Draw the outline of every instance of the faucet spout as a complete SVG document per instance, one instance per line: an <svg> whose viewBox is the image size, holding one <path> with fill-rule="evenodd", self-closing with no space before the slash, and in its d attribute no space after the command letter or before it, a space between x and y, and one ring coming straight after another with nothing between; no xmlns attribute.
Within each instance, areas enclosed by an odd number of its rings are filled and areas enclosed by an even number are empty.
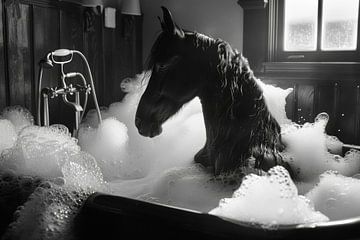
<svg viewBox="0 0 360 240"><path fill-rule="evenodd" d="M76 112L81 112L83 111L83 107L79 104L72 102L68 100L66 95L62 95L63 97L64 102L68 105L72 107L73 107Z"/></svg>

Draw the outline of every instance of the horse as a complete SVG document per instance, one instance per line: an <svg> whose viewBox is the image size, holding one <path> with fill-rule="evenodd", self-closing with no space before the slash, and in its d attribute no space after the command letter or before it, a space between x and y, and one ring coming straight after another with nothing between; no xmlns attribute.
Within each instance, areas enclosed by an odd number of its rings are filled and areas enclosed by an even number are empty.
<svg viewBox="0 0 360 240"><path fill-rule="evenodd" d="M265 103L261 88L257 83L253 73L246 58L228 43L220 39L214 39L203 34L182 29L174 22L171 12L166 8L162 6L163 20L159 17L162 30L152 47L149 58L148 65L151 75L146 88L139 102L135 118L135 124L140 134L152 138L162 133L162 124L173 115L179 111L183 105L195 97L199 97L202 107L206 132L206 144L194 157L194 161L212 169L215 175L230 172L240 168L248 166L251 162L253 167L266 171L276 165L283 165L288 169L288 165L283 161L280 153L281 145L280 126L271 115Z"/></svg>

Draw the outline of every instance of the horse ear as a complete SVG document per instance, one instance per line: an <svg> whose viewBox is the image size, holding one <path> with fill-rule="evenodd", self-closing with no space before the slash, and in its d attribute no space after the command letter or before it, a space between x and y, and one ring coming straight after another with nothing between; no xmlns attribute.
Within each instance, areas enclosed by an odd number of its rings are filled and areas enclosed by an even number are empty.
<svg viewBox="0 0 360 240"><path fill-rule="evenodd" d="M165 31L166 29L166 27L164 23L158 15L158 17L162 30Z"/></svg>
<svg viewBox="0 0 360 240"><path fill-rule="evenodd" d="M175 35L181 38L182 38L185 36L184 32L181 28L177 26L173 20L172 16L170 12L166 7L162 6L163 16L164 22L161 22L162 27L163 31L165 31L173 35Z"/></svg>

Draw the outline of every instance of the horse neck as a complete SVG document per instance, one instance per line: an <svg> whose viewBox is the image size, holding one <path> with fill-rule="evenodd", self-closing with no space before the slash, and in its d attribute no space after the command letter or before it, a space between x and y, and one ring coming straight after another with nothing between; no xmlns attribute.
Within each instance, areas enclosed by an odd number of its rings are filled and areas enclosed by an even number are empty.
<svg viewBox="0 0 360 240"><path fill-rule="evenodd" d="M252 72L247 65L246 60L240 56L242 62L239 67L243 67L242 72L232 79L228 79L228 80L224 87L224 76L219 71L219 67L221 63L217 46L215 47L209 47L207 53L207 69L204 70L203 76L206 76L205 84L199 97L201 100L204 115L205 123L207 130L213 132L213 128L226 124L234 125L234 127L238 126L239 116L241 116L241 121L251 121L249 116L254 114L254 104L266 105L263 101L259 101L262 97L262 92L256 83ZM237 86L234 88L234 83ZM231 81L237 81L235 83Z"/></svg>

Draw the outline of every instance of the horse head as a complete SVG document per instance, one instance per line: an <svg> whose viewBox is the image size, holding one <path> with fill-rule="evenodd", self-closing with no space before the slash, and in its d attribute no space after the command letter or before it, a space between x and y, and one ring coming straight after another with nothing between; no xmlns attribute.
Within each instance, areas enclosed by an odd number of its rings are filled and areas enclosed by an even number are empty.
<svg viewBox="0 0 360 240"><path fill-rule="evenodd" d="M200 67L198 55L194 53L194 49L191 38L192 32L186 32L175 23L169 10L162 6L163 16L163 20L159 18L162 31L152 48L150 56L149 67L151 74L147 87L141 98L137 109L135 123L138 130L141 135L151 137L159 135L162 130L162 124L179 110L183 105L191 100L198 94L200 87L203 83L201 74L199 70Z"/></svg>

